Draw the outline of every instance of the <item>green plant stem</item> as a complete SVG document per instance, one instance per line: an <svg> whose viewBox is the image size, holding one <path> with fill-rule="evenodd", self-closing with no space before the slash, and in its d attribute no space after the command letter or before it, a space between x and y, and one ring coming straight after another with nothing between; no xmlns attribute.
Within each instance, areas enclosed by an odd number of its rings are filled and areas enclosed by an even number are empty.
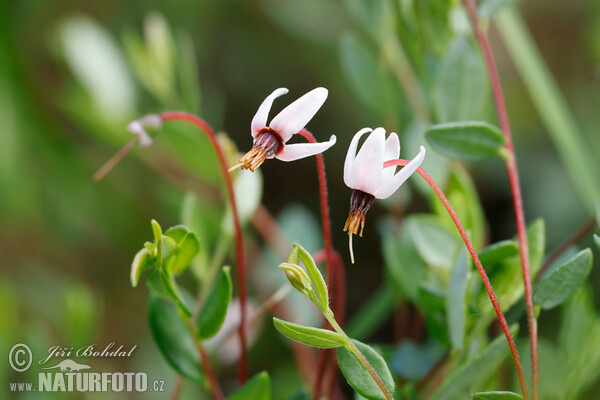
<svg viewBox="0 0 600 400"><path fill-rule="evenodd" d="M329 322L335 331L341 335L346 339L346 343L345 347L354 354L359 361L371 376L381 390L387 400L393 400L393 397L386 386L372 366L370 364L366 358L346 334L337 322L331 309L327 308L326 310L322 310L325 317Z"/></svg>
<svg viewBox="0 0 600 400"><path fill-rule="evenodd" d="M490 79L496 108L500 125L506 140L505 146L507 151L506 164L507 171L512 194L523 279L524 284L531 353L532 389L533 400L538 400L538 366L537 321L535 315L529 258L529 252L521 190L520 187L518 170L509 120L499 75L487 35L481 27L478 20L477 11L473 0L462 0L466 9L477 40L482 50Z"/></svg>
<svg viewBox="0 0 600 400"><path fill-rule="evenodd" d="M454 223L472 258L480 275L487 292L507 340L510 348L519 381L523 395L524 400L528 400L529 398L523 369L515 342L506 320L490 282L486 272L475 250L471 241L457 215L450 203L442 191L429 174L419 167L416 172L420 174L432 188L446 209ZM404 166L408 164L409 160L392 160L384 163L384 168L395 166Z"/></svg>

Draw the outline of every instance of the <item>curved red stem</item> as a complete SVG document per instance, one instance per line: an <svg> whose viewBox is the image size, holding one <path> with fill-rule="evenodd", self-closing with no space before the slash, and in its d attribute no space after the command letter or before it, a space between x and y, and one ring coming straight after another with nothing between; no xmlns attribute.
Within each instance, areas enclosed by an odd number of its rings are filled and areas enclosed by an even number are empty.
<svg viewBox="0 0 600 400"><path fill-rule="evenodd" d="M518 170L508 115L499 75L488 38L479 23L476 8L473 0L462 0L466 9L478 42L483 52L491 83L495 103L499 121L506 140L506 147L508 154L506 165L512 194L522 270L524 284L531 352L532 388L533 400L538 400L538 364L537 323L532 296L532 285L529 261L529 253L523 205Z"/></svg>
<svg viewBox="0 0 600 400"><path fill-rule="evenodd" d="M228 171L229 167L223 151L217 140L216 135L210 125L200 118L192 114L184 112L166 112L159 115L163 121L182 121L191 123L204 132L210 141L217 154L220 166L224 176L229 200L232 211L234 223L238 281L238 293L241 308L240 323L238 333L241 346L241 353L238 374L238 379L240 384L246 383L247 375L247 358L246 331L246 268L242 232L235 199L235 195L233 187L233 182Z"/></svg>
<svg viewBox="0 0 600 400"><path fill-rule="evenodd" d="M473 246L471 241L457 215L446 197L442 191L432 178L421 167L416 170L428 183L442 202L454 223L470 254L477 268L497 316L508 342L512 354L523 396L525 400L529 398L522 365L520 359L513 337L490 282L486 272ZM392 160L384 163L384 168L392 166L404 166L410 162L407 160Z"/></svg>

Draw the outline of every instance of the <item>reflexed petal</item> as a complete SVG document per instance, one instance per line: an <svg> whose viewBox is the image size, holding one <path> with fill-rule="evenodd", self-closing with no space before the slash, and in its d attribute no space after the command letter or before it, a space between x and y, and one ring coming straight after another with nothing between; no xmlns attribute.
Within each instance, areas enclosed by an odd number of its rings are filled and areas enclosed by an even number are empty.
<svg viewBox="0 0 600 400"><path fill-rule="evenodd" d="M388 138L385 143L385 149L384 162L389 160L398 159L400 154L400 143L397 134L393 131ZM394 174L396 168L389 167L383 169L383 173L386 179L391 178Z"/></svg>
<svg viewBox="0 0 600 400"><path fill-rule="evenodd" d="M424 159L426 151L424 147L420 145L420 150L418 155L411 161L405 166L395 175L390 179L388 179L378 192L373 194L376 198L380 199L384 199L390 196L413 174L421 164Z"/></svg>
<svg viewBox="0 0 600 400"><path fill-rule="evenodd" d="M368 132L372 132L372 128L363 128L355 134L349 146L346 157L344 165L344 181L347 186L350 186L349 181L350 183L350 174L352 169L352 165L355 159L357 151L358 144L360 139L364 134Z"/></svg>
<svg viewBox="0 0 600 400"><path fill-rule="evenodd" d="M279 134L284 142L288 141L292 135L298 132L305 127L324 103L328 95L327 89L320 87L307 93L289 105L273 118L269 126Z"/></svg>
<svg viewBox="0 0 600 400"><path fill-rule="evenodd" d="M336 136L332 135L329 140L330 141L319 143L304 143L284 145L282 151L275 156L278 159L285 161L292 161L300 159L311 156L316 154L321 153L328 149L336 143Z"/></svg>
<svg viewBox="0 0 600 400"><path fill-rule="evenodd" d="M259 107L251 123L251 134L255 138L259 130L267 126L267 122L268 114L272 106L274 100L284 94L288 93L288 88L279 88L274 91L268 96L265 99Z"/></svg>
<svg viewBox="0 0 600 400"><path fill-rule="evenodd" d="M361 190L368 193L374 194L384 182L383 167L385 147L385 130L382 128L376 128L369 136L360 149L352 165L347 183L351 188Z"/></svg>

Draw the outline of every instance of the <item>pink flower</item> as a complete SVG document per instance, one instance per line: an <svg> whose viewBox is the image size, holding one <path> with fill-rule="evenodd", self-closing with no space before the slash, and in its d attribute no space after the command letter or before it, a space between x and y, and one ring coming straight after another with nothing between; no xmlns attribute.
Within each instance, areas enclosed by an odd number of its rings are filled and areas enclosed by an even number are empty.
<svg viewBox="0 0 600 400"><path fill-rule="evenodd" d="M353 263L352 242L352 234L362 235L367 212L375 198L382 199L390 197L417 169L425 158L425 148L421 145L419 153L413 160L396 173L396 167L384 168L384 162L399 158L400 150L400 144L397 134L392 132L386 140L384 128L378 128L374 130L369 128L363 128L353 138L349 147L344 166L344 181L347 186L354 189L350 201L351 208L343 230L349 233L351 258ZM371 133L357 153L358 144L361 137L367 132Z"/></svg>
<svg viewBox="0 0 600 400"><path fill-rule="evenodd" d="M239 165L243 169L249 169L253 171L261 165L267 159L276 158L283 161L292 161L321 153L335 144L337 138L333 134L327 142L315 143L286 144L292 136L302 130L324 103L328 94L327 89L320 87L307 93L289 105L273 118L267 127L268 114L273 103L276 98L288 92L286 88L278 88L266 98L260 106L251 123L251 133L254 139L253 147L240 161Z"/></svg>

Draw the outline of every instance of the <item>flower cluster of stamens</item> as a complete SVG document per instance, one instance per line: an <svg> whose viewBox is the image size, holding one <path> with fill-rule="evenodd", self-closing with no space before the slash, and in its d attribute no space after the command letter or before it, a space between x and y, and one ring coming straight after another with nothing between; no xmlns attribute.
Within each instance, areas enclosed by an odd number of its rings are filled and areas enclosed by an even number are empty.
<svg viewBox="0 0 600 400"><path fill-rule="evenodd" d="M355 189L352 193L350 203L350 211L343 230L348 232L348 234L357 234L362 237L367 212L374 201L375 197L368 193Z"/></svg>
<svg viewBox="0 0 600 400"><path fill-rule="evenodd" d="M268 128L264 128L257 136L254 142L252 149L245 154L240 160L239 163L242 170L249 169L253 172L259 167L260 167L265 160L274 156L283 146L283 141L278 135Z"/></svg>

